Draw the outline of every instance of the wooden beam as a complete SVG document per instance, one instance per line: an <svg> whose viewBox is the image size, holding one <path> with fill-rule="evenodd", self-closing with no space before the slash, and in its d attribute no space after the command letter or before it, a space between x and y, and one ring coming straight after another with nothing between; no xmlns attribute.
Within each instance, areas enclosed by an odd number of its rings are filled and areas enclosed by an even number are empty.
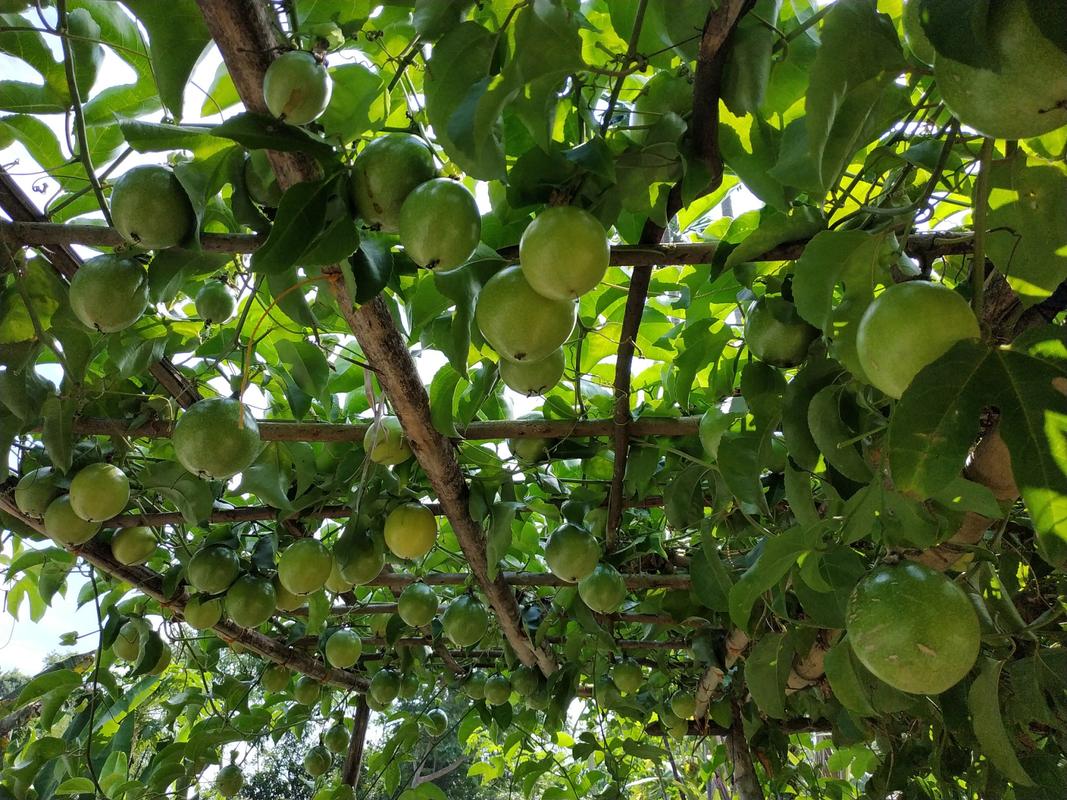
<svg viewBox="0 0 1067 800"><path fill-rule="evenodd" d="M420 581L432 586L461 586L468 583L471 576L467 573L430 573L419 577L405 573L382 573L364 585L376 587L402 588L412 583ZM644 590L660 588L687 590L691 587L691 579L689 574L641 574L631 573L622 575L627 588L633 590L640 589ZM572 587L576 584L567 582L550 573L518 572L501 572L498 579L504 586L531 587Z"/></svg>
<svg viewBox="0 0 1067 800"><path fill-rule="evenodd" d="M365 696L361 694L358 698L357 706L349 748L346 755L341 777L342 783L355 788L358 782L364 753L366 736L370 714L370 710Z"/></svg>

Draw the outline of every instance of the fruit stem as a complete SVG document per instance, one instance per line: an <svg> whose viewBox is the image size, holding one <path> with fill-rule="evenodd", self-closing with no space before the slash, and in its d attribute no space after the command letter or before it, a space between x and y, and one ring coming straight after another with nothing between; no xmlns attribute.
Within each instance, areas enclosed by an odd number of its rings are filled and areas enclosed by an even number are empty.
<svg viewBox="0 0 1067 800"><path fill-rule="evenodd" d="M983 139L979 158L973 210L974 246L971 276L972 308L981 326L985 328L982 318L985 296L985 247L990 181L990 164L992 159L994 140L988 137Z"/></svg>

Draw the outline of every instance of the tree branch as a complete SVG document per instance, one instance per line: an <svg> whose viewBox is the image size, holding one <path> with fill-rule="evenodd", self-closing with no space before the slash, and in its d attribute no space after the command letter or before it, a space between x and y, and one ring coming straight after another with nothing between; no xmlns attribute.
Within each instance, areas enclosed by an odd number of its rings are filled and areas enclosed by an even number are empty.
<svg viewBox="0 0 1067 800"><path fill-rule="evenodd" d="M344 764L341 779L342 783L355 788L358 782L364 753L367 728L369 722L370 710L365 695L359 695L351 739Z"/></svg>

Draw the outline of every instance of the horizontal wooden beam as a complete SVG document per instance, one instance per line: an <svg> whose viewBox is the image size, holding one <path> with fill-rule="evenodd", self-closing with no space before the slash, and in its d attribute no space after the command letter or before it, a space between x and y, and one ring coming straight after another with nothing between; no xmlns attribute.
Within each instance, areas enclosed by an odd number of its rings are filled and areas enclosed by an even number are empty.
<svg viewBox="0 0 1067 800"><path fill-rule="evenodd" d="M432 586L464 586L472 580L468 573L431 573L419 576L403 573L383 573L364 585L375 587L384 587L400 589L419 581ZM660 574L630 573L621 575L628 589L650 589L663 588L688 590L691 586L690 574ZM510 586L533 587L573 587L575 584L563 580L550 573L530 572L504 572L500 574L504 583Z"/></svg>
<svg viewBox="0 0 1067 800"><path fill-rule="evenodd" d="M613 642L619 651L638 652L664 650L688 650L689 642L683 639L670 639L661 641L629 639L617 639ZM366 637L362 639L363 647L380 648L394 648L400 646L423 646L432 647L434 639L428 636L413 636L409 637L401 637L391 642L382 637ZM450 650L451 654L458 658L470 655L479 658L492 657L492 651L480 652L476 651L469 653L463 650ZM553 644L564 644L564 639L557 637L547 637L543 642ZM309 637L308 642L318 641L317 637L313 638Z"/></svg>
<svg viewBox="0 0 1067 800"><path fill-rule="evenodd" d="M688 620L679 621L667 614L633 613L620 612L611 614L593 614L599 622L614 622L618 623L668 625L683 627L690 627ZM339 616L390 615L398 612L398 603L368 603L361 605L336 605L331 610L331 616ZM306 616L308 612L306 606L291 612L295 616Z"/></svg>

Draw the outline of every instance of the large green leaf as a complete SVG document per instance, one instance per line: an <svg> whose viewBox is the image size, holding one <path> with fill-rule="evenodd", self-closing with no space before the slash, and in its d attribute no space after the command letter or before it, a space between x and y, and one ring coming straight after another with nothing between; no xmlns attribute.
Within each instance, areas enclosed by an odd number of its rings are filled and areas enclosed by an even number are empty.
<svg viewBox="0 0 1067 800"><path fill-rule="evenodd" d="M250 265L255 272L270 274L285 271L294 265L312 240L323 228L327 202L335 191L335 180L328 179L320 181L299 183L289 188L282 196L273 226L267 239L251 256Z"/></svg>
<svg viewBox="0 0 1067 800"><path fill-rule="evenodd" d="M1001 711L999 685L1004 662L986 659L968 694L968 706L972 716L973 728L983 754L1010 780L1022 786L1032 786L1033 782L1020 763L1005 726Z"/></svg>
<svg viewBox="0 0 1067 800"><path fill-rule="evenodd" d="M744 629L748 628L752 608L760 595L779 582L789 571L803 553L811 549L814 537L811 529L796 527L785 532L764 538L757 558L729 591L730 617L734 624Z"/></svg>
<svg viewBox="0 0 1067 800"><path fill-rule="evenodd" d="M783 719L787 716L785 706L785 692L787 680L792 667L794 648L791 637L787 634L779 633L770 633L761 637L746 658L744 671L745 681L753 697L762 712L773 718Z"/></svg>

